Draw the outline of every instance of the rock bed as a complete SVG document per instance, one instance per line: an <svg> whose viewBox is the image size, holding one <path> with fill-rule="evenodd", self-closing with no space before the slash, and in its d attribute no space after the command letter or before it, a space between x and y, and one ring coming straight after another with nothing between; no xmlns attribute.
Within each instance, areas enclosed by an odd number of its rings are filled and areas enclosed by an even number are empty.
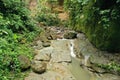
<svg viewBox="0 0 120 80"><path fill-rule="evenodd" d="M56 41L58 40L53 40L52 42L51 40L51 45L50 47L46 47L42 49L37 51L37 53L34 58L32 62L32 71L29 75L29 76L24 79L26 80L75 80L74 76L71 73L68 68L68 66L71 62L70 50L69 49L68 44L69 46L68 40L62 40Z"/></svg>

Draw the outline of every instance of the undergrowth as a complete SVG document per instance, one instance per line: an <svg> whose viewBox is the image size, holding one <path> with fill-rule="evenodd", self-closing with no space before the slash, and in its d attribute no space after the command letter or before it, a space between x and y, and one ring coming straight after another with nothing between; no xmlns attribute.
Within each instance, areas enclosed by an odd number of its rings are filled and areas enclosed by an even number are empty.
<svg viewBox="0 0 120 80"><path fill-rule="evenodd" d="M58 17L58 13L53 12L53 8L55 7L59 7L56 5L58 4L57 0L46 0L42 1L44 0L39 0L38 10L39 10L37 14L36 19L41 25L46 26L60 26L61 25L61 21Z"/></svg>
<svg viewBox="0 0 120 80"><path fill-rule="evenodd" d="M120 52L120 27L119 29L120 21L120 4L120 0L103 0L105 1L97 0L65 0L65 7L69 14L70 22L69 20L70 26L71 28L77 31L81 31L86 34L86 35L90 41L94 44L94 46L102 50L108 51L111 52Z"/></svg>
<svg viewBox="0 0 120 80"><path fill-rule="evenodd" d="M104 64L97 64L95 65L101 68L106 70L106 72L111 72L111 73L120 75L120 65L115 63L116 62L110 62L112 63Z"/></svg>
<svg viewBox="0 0 120 80"><path fill-rule="evenodd" d="M36 25L29 15L30 13L30 12L26 7L25 3L23 1L19 0L0 0L0 80L16 80L16 78L20 78L17 80L23 80L24 74L21 72L20 63L18 59L18 56L22 54L26 55L30 59L32 59L33 54L32 53L33 50L32 49L30 45L30 44L34 38L35 38L38 33L39 35L40 30Z"/></svg>

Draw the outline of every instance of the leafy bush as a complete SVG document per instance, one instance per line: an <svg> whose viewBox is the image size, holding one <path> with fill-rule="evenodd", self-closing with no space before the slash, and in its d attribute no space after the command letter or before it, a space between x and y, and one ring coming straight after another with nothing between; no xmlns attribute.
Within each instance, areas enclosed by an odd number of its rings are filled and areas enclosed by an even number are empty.
<svg viewBox="0 0 120 80"><path fill-rule="evenodd" d="M110 62L112 63L104 64L95 64L95 66L99 67L106 70L107 72L111 72L111 73L120 75L120 65L115 63L116 62Z"/></svg>
<svg viewBox="0 0 120 80"><path fill-rule="evenodd" d="M0 0L0 80L14 80L17 78L15 77L22 78L23 78L23 75L21 73L20 64L18 58L19 55L24 54L30 58L31 60L32 56L32 48L27 44L29 43L30 45L30 43L33 39L39 32L39 28L37 31L36 27L37 28L34 22L29 15L29 11L26 7L23 1L21 0Z"/></svg>
<svg viewBox="0 0 120 80"><path fill-rule="evenodd" d="M39 10L36 16L36 20L40 23L41 23L46 26L50 26L57 25L57 27L60 23L60 19L59 19L57 14L53 13L52 12L52 8L55 4L56 6L57 0L46 0L42 1L44 0L39 0L39 4L38 9ZM46 5L47 5L47 6L46 7Z"/></svg>
<svg viewBox="0 0 120 80"><path fill-rule="evenodd" d="M40 22L41 22L46 26L48 26L59 25L60 21L60 18L59 20L56 14L52 14L50 13L46 14L41 12L37 17L37 21Z"/></svg>
<svg viewBox="0 0 120 80"><path fill-rule="evenodd" d="M109 0L111 1L105 0L104 1L98 0L66 0L65 3L66 10L70 11L69 12L70 18L70 25L74 27L71 27L76 30L84 32L92 43L98 48L102 50L106 50L112 52L116 52L120 51L120 30L119 26L120 20L120 4L119 6L120 2L119 0Z"/></svg>
<svg viewBox="0 0 120 80"><path fill-rule="evenodd" d="M19 55L24 54L30 58L31 60L32 52L30 48L27 47L29 47L28 45L24 45L18 44L19 43L13 41L13 42L10 43L10 42L3 38L0 38L0 45L1 43L0 48L0 65L1 63L0 68L0 80L12 80L16 79L16 77L22 78L23 76L24 75L20 74L21 70L20 65L18 58Z"/></svg>
<svg viewBox="0 0 120 80"><path fill-rule="evenodd" d="M1 4L0 9L0 11L3 19L7 21L9 23L5 26L7 27L5 28L12 29L13 32L17 32L20 31L18 32L23 31L30 30L34 30L34 26L31 24L29 23L32 23L32 20L31 22L29 15L28 17L29 13L29 10L25 7L24 3L20 0L0 0L0 6ZM29 24L27 24L28 22Z"/></svg>

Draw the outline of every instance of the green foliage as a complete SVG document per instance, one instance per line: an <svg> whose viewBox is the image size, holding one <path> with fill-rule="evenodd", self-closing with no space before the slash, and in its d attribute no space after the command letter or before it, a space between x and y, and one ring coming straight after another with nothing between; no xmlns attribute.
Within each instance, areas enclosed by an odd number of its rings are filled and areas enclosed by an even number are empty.
<svg viewBox="0 0 120 80"><path fill-rule="evenodd" d="M46 26L48 26L59 25L60 21L57 16L56 14L52 14L50 13L46 14L41 12L37 17L37 21L40 22L41 22Z"/></svg>
<svg viewBox="0 0 120 80"><path fill-rule="evenodd" d="M119 74L120 70L120 65L115 63L116 62L111 62L111 63L104 65L106 64L97 64L95 65L103 69L104 69L108 72L116 73Z"/></svg>
<svg viewBox="0 0 120 80"><path fill-rule="evenodd" d="M16 42L17 41L16 38L18 38L14 35L12 38L7 41L6 39L2 38L0 38L0 45L1 43L0 48L0 65L1 63L0 68L0 80L13 80L17 78L15 77L20 77L18 78L24 77L19 73L21 72L20 65L18 58L18 57L20 54L24 54L30 58L31 60L32 52L30 48L28 48L29 46L25 44L26 45L22 45ZM12 40L14 41L10 42L8 41L12 39Z"/></svg>
<svg viewBox="0 0 120 80"><path fill-rule="evenodd" d="M19 55L24 54L30 58L31 60L32 58L32 49L27 43L31 44L30 43L36 36L39 32L39 28L36 32L37 29L34 22L30 17L29 15L29 11L26 7L23 1L21 0L0 0L0 80L14 80L18 77L19 78L23 78L23 75L21 73L20 64L18 58Z"/></svg>
<svg viewBox="0 0 120 80"><path fill-rule="evenodd" d="M120 2L119 0L109 0L111 1L105 0L104 1L98 0L66 0L65 3L65 9L69 11L70 21L71 22L69 22L73 29L84 32L92 43L98 48L102 50L106 50L112 52L116 52L120 51L120 41L119 43L120 37L120 30L119 26L120 20L120 4L119 6Z"/></svg>
<svg viewBox="0 0 120 80"><path fill-rule="evenodd" d="M5 23L6 26L4 27L11 29L12 29L13 32L23 31L24 30L25 31L30 30L34 30L34 26L31 24L26 24L28 23L32 23L32 20L31 22L29 15L28 17L29 13L29 10L26 8L24 3L20 0L0 0L0 6L1 4L0 9L0 17L1 15L0 19L1 17L0 21L2 24L3 26ZM2 19L2 23L1 21Z"/></svg>
<svg viewBox="0 0 120 80"><path fill-rule="evenodd" d="M43 25L45 25L45 26L53 26L54 25L58 26L60 24L60 19L58 19L58 15L54 13L52 13L52 9L51 8L52 8L52 6L56 5L57 0L45 0L44 2L43 0L39 0L39 6L38 6L39 12L37 13L36 19L39 23L42 23ZM49 5L51 5L50 7ZM48 3L48 4L47 4ZM47 6L46 5L47 5Z"/></svg>

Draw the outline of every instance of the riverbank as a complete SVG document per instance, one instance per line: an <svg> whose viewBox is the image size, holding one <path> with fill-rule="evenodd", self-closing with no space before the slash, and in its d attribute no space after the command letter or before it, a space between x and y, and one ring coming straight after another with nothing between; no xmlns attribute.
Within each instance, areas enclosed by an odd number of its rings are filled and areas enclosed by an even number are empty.
<svg viewBox="0 0 120 80"><path fill-rule="evenodd" d="M86 43L87 40L84 34L82 33L77 33L77 38L71 39L64 39L64 37L65 33L72 32L71 30L63 28L57 27L47 27L47 29L45 29L49 31L45 31L44 35L40 36L40 38L37 38L36 43L36 47L35 45L33 46L35 50L35 56L32 62L34 63L30 65L34 67L32 67L32 71L29 73L28 77L25 78L25 80L29 80L33 79L38 80L75 80L97 80L95 79L102 80L119 80L120 78L120 77L97 67L93 66L92 60L93 61L99 61L99 59L97 56L96 57L97 60L91 59L91 55L89 51L91 51L91 53L96 54L94 53L96 49L93 45L89 46L88 45L88 43ZM104 59L101 60L101 56L100 58L100 62L101 61L104 61ZM46 34L50 34L48 35L46 37ZM54 31L54 35L53 37L53 33ZM46 44L47 46L44 45ZM78 52L81 51L83 52ZM72 55L74 54L75 56ZM58 36L59 34L59 38ZM83 41L80 41L81 40ZM90 42L89 44L90 45ZM85 57L86 56L88 57Z"/></svg>

